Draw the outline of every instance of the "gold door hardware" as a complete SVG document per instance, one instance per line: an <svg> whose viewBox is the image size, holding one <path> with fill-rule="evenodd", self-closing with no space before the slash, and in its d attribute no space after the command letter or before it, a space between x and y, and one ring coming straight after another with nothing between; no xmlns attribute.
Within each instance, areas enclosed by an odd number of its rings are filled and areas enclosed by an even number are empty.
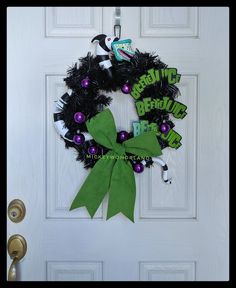
<svg viewBox="0 0 236 288"><path fill-rule="evenodd" d="M12 260L12 263L9 269L8 274L8 281L16 281L17 274L16 271L16 264L25 256L27 249L27 243L24 237L20 235L16 234L10 237L8 241L8 253Z"/></svg>
<svg viewBox="0 0 236 288"><path fill-rule="evenodd" d="M23 220L25 216L26 210L24 203L20 200L19 199L15 199L11 201L8 206L8 216L11 221L17 223Z"/></svg>

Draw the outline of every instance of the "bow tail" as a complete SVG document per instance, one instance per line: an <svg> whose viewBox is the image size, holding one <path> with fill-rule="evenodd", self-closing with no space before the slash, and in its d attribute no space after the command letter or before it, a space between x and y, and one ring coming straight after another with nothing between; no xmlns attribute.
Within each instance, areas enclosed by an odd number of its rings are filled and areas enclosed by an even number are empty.
<svg viewBox="0 0 236 288"><path fill-rule="evenodd" d="M111 159L100 159L95 165L86 179L81 188L74 199L71 205L70 210L85 206L87 209L92 219L103 200L105 196L109 189L111 176L114 164L115 164L115 160Z"/></svg>
<svg viewBox="0 0 236 288"><path fill-rule="evenodd" d="M109 200L108 205L107 220L113 216L121 212L133 222L134 222L134 208L136 193L135 179L133 170L131 164L122 160L117 160L113 168L113 172L111 178L110 188L109 193Z"/></svg>

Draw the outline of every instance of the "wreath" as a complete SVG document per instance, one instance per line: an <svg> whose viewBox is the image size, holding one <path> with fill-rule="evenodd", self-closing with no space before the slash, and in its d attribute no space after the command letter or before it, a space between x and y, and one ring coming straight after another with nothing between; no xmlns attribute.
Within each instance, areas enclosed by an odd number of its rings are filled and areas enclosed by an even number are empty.
<svg viewBox="0 0 236 288"><path fill-rule="evenodd" d="M134 210L136 190L134 172L141 173L147 168L152 167L155 162L162 166L162 178L167 183L172 183L167 174L168 166L160 157L164 148L168 147L178 149L181 145L182 136L174 130L173 118L182 119L186 116L186 106L175 100L181 93L175 84L179 82L181 77L176 68L170 68L160 60L159 56L154 53L142 53L137 49L133 51L130 39L120 40L115 37L109 37L104 34L99 34L91 40L97 43L95 57L89 52L86 57L79 58L79 65L76 63L68 69L65 81L68 91L58 99L54 113L54 126L65 142L66 148L74 148L78 154L76 160L83 162L86 169L93 168L72 202L70 210L85 206L92 219L107 193L109 193L107 220L120 212L134 222ZM113 99L104 93L120 91L125 94L129 94L133 97L139 121L133 121L131 131L117 131L112 113L107 107Z"/></svg>

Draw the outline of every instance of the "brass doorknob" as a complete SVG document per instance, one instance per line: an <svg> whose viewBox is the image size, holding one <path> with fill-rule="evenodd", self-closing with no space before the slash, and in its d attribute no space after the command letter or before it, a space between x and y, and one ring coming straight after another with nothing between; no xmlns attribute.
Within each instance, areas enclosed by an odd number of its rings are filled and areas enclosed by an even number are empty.
<svg viewBox="0 0 236 288"><path fill-rule="evenodd" d="M8 281L16 281L17 276L16 265L25 255L27 250L27 243L24 237L20 235L16 234L10 237L8 241L8 253L12 260L13 260L11 265L9 269L8 276Z"/></svg>
<svg viewBox="0 0 236 288"><path fill-rule="evenodd" d="M8 216L10 220L16 223L17 223L23 220L25 216L26 210L24 203L19 199L15 199L11 201L8 206Z"/></svg>

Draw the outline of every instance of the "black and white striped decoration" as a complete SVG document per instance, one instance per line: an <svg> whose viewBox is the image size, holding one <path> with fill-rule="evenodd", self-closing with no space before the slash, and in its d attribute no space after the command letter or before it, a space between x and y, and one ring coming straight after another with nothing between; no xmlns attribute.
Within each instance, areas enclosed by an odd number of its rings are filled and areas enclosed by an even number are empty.
<svg viewBox="0 0 236 288"><path fill-rule="evenodd" d="M164 162L162 158L158 157L153 157L152 159L154 163L157 163L161 165L162 167L162 173L163 171L162 175L163 181L167 183L167 184L171 184L171 178L168 178L168 167L166 163Z"/></svg>
<svg viewBox="0 0 236 288"><path fill-rule="evenodd" d="M53 114L54 120L54 124L55 128L59 135L61 135L64 139L68 141L73 142L73 140L74 134L70 132L68 128L66 126L64 120L64 114L62 113L64 105L66 105L68 102L70 95L71 97L72 91L70 89L57 100L59 101L55 101L55 110ZM83 133L85 137L85 141L93 139L92 138L92 137L89 133L85 132L83 132ZM78 131L77 129L77 133L80 133L79 129Z"/></svg>
<svg viewBox="0 0 236 288"><path fill-rule="evenodd" d="M168 167L166 163L162 158L158 157L152 157L152 160L153 162L158 164L161 165L162 169L162 177L163 181L167 184L171 184L171 181L172 179L168 177ZM146 162L144 159L142 162L143 166L144 164L145 166Z"/></svg>
<svg viewBox="0 0 236 288"><path fill-rule="evenodd" d="M92 42L98 41L98 43L96 47L96 52L97 58L99 62L99 66L100 66L102 70L105 70L110 78L112 78L112 71L111 69L112 65L109 56L109 52L113 49L111 48L111 44L113 41L117 41L120 39L116 37L108 37L108 36L104 34L101 34L94 37L91 42L94 43Z"/></svg>

